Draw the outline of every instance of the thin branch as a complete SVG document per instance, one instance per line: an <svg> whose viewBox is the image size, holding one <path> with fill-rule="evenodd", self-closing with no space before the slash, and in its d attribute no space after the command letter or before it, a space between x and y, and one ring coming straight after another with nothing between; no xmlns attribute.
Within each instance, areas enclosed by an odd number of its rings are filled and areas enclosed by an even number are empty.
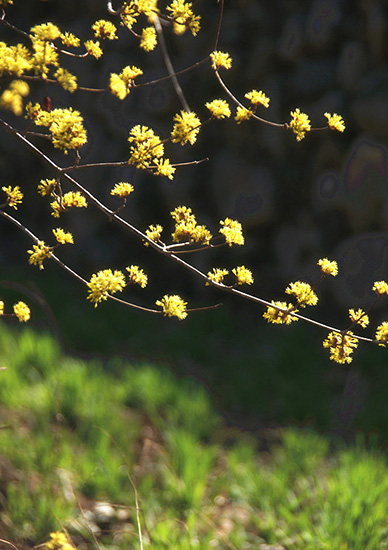
<svg viewBox="0 0 388 550"><path fill-rule="evenodd" d="M214 44L214 50L215 52L218 48L218 44L221 30L223 16L224 4L224 0L218 0L220 7L217 26L216 36Z"/></svg>

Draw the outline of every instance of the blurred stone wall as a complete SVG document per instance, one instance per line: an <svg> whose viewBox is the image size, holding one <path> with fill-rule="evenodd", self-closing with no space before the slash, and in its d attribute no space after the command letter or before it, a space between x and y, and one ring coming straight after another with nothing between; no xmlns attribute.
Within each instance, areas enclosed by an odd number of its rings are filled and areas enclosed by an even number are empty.
<svg viewBox="0 0 388 550"><path fill-rule="evenodd" d="M200 221L216 231L219 218L237 217L245 227L246 245L242 250L228 249L193 259L200 267L246 265L253 268L257 282L256 292L266 298L280 298L287 282L301 278L312 281L317 274L315 263L323 255L339 261L341 276L327 284L340 306L365 306L371 299L370 286L374 279L387 278L388 168L387 149L388 123L388 4L383 0L271 0L227 0L219 47L233 56L233 69L222 73L229 87L241 99L251 88L262 89L271 99L270 108L261 113L275 122L286 122L296 107L309 114L313 127L326 124L325 111L342 113L347 127L345 133L313 132L298 144L293 134L251 121L237 125L232 119L205 126L195 147L167 146L167 157L178 162L209 157L209 162L179 170L173 182L137 172L133 168L92 170L80 174L80 181L113 207L109 191L116 181L131 181L137 189L123 215L143 229L151 223L168 223L168 212L180 203L193 207ZM180 108L171 83L166 82L153 87L135 90L122 102L108 94L68 94L56 88L48 90L54 106L75 105L86 117L90 140L82 153L84 162L128 159L128 131L134 124L147 124L166 137L171 129L173 116ZM91 209L86 213L69 213L60 225L75 231L81 252L64 252L64 258L87 275L106 266L121 267L137 261L148 262L149 272L157 265L160 278L185 278L185 291L196 292L200 284L168 265L134 240L118 234L112 225ZM7 135L0 136L0 164L2 184L21 185L31 203L20 208L20 215L27 216L32 229L45 239L54 225L47 206L34 192L41 177L53 177L43 164ZM9 21L27 29L36 23L50 20L82 37L91 38L90 24L96 19L106 17L105 2L44 0L15 0L15 6L9 10ZM121 27L120 40L108 44L102 63L92 60L70 63L81 85L106 86L111 72L119 72L127 63L142 66L147 80L166 74L159 51L143 54L131 34ZM218 13L216 0L196 1L195 10L203 17L203 29L197 38L171 36L166 28L166 39L176 71L204 57L212 48ZM190 105L204 120L207 115L204 102L224 96L208 66L201 66L195 72L182 75L180 81ZM2 239L1 261L24 262L26 245L18 233L0 221ZM48 91L39 85L30 99L39 101ZM0 26L0 40L9 39L9 32ZM57 161L65 165L71 160L55 154Z"/></svg>

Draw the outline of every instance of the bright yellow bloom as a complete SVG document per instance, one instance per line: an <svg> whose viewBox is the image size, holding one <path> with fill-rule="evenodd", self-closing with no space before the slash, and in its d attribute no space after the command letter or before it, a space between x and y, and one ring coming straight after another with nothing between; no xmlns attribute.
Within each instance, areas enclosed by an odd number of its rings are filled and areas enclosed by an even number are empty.
<svg viewBox="0 0 388 550"><path fill-rule="evenodd" d="M276 301L270 301L274 307L268 306L266 312L264 312L263 316L269 323L278 324L288 324L299 319L291 314L299 311L291 304L287 304L286 302ZM280 308L285 311L277 309Z"/></svg>
<svg viewBox="0 0 388 550"><path fill-rule="evenodd" d="M174 20L174 31L180 34L187 28L192 31L193 37L197 34L200 29L200 16L195 16L191 8L193 3L182 0L173 0L170 5L166 8L171 14L171 16Z"/></svg>
<svg viewBox="0 0 388 550"><path fill-rule="evenodd" d="M195 142L201 126L201 122L197 116L194 112L188 112L183 110L174 116L174 120L175 124L171 133L171 141L175 143L179 142L184 146L188 141L192 146Z"/></svg>
<svg viewBox="0 0 388 550"><path fill-rule="evenodd" d="M210 270L207 274L207 277L212 281L218 283L223 283L224 279L229 273L228 269L213 268L212 273ZM207 286L210 283L206 283Z"/></svg>
<svg viewBox="0 0 388 550"><path fill-rule="evenodd" d="M29 94L30 90L29 85L25 82L21 80L14 80L9 84L8 88L3 91L0 97L0 108L8 110L12 112L17 116L22 115L23 111L23 98Z"/></svg>
<svg viewBox="0 0 388 550"><path fill-rule="evenodd" d="M126 269L129 273L129 278L132 283L134 283L138 284L141 288L145 288L147 284L148 280L148 277L139 266L133 265L129 266L131 267L126 267Z"/></svg>
<svg viewBox="0 0 388 550"><path fill-rule="evenodd" d="M60 35L60 37L63 45L67 47L79 47L80 45L80 39L73 34L69 32L66 32Z"/></svg>
<svg viewBox="0 0 388 550"><path fill-rule="evenodd" d="M136 5L136 9L139 14L143 14L151 18L154 16L155 12L158 12L157 5L158 0L136 0L132 3Z"/></svg>
<svg viewBox="0 0 388 550"><path fill-rule="evenodd" d="M98 20L92 25L92 29L96 38L112 40L119 38L116 34L117 29L115 25L111 22L106 20Z"/></svg>
<svg viewBox="0 0 388 550"><path fill-rule="evenodd" d="M24 302L20 301L14 305L13 308L14 313L20 322L27 322L30 318L31 314L29 308Z"/></svg>
<svg viewBox="0 0 388 550"><path fill-rule="evenodd" d="M55 532L50 534L50 541L46 542L44 546L44 550L75 550L75 548L69 541L67 537L64 533L60 532Z"/></svg>
<svg viewBox="0 0 388 550"><path fill-rule="evenodd" d="M233 269L232 268L232 273L235 275L236 279L236 284L240 285L245 284L251 285L254 281L252 273L249 269L245 268L245 266L239 266Z"/></svg>
<svg viewBox="0 0 388 550"><path fill-rule="evenodd" d="M378 326L376 330L375 337L377 341L378 339L380 347L381 346L386 346L388 342L388 322L385 321Z"/></svg>
<svg viewBox="0 0 388 550"><path fill-rule="evenodd" d="M205 105L209 110L211 114L214 118L220 119L231 116L231 113L230 108L228 104L225 100L220 99L216 99L211 102L207 102Z"/></svg>
<svg viewBox="0 0 388 550"><path fill-rule="evenodd" d="M161 234L163 230L163 228L161 225L157 224L158 225L150 225L148 229L145 232L146 236L151 240L155 242L159 242L161 237ZM146 242L145 244L147 247L149 243Z"/></svg>
<svg viewBox="0 0 388 550"><path fill-rule="evenodd" d="M252 116L253 112L250 110L243 107L238 106L236 112L235 121L239 124L243 121L247 120Z"/></svg>
<svg viewBox="0 0 388 550"><path fill-rule="evenodd" d="M19 203L21 205L24 194L20 191L20 187L18 186L13 187L9 186L7 187L3 186L2 189L6 194L7 196L7 205L14 208L16 211Z"/></svg>
<svg viewBox="0 0 388 550"><path fill-rule="evenodd" d="M330 129L340 131L338 132L342 132L346 129L342 116L339 115L335 113L332 115L329 113L325 113L324 115L328 120L328 125Z"/></svg>
<svg viewBox="0 0 388 550"><path fill-rule="evenodd" d="M49 23L40 24L36 25L30 29L30 32L37 38L41 40L48 41L53 41L58 38L61 34L59 28L55 25L49 22Z"/></svg>
<svg viewBox="0 0 388 550"><path fill-rule="evenodd" d="M4 315L4 302L2 301L0 301L0 316L3 315Z"/></svg>
<svg viewBox="0 0 388 550"><path fill-rule="evenodd" d="M76 90L78 86L76 77L64 68L60 68L53 74L56 79L64 89L72 93Z"/></svg>
<svg viewBox="0 0 388 550"><path fill-rule="evenodd" d="M292 118L291 123L290 121L289 126L296 135L297 141L301 141L305 136L305 133L311 130L311 126L310 121L308 115L302 112L301 113L298 107L295 111L290 113Z"/></svg>
<svg viewBox="0 0 388 550"><path fill-rule="evenodd" d="M53 210L52 215L57 218L64 212L71 208L87 208L87 202L84 196L79 192L67 192L61 197L57 197L55 201L49 204Z"/></svg>
<svg viewBox="0 0 388 550"><path fill-rule="evenodd" d="M49 196L53 193L55 189L57 184L57 180L55 179L42 179L39 184L37 190L38 188L38 193L42 196Z"/></svg>
<svg viewBox="0 0 388 550"><path fill-rule="evenodd" d="M354 359L350 356L358 345L358 339L350 331L345 334L341 334L337 332L331 331L323 343L323 347L330 349L330 359L340 364L349 363Z"/></svg>
<svg viewBox="0 0 388 550"><path fill-rule="evenodd" d="M219 231L225 238L226 242L230 247L232 244L243 245L244 243L244 238L242 232L242 226L237 220L233 220L229 218L225 218L227 219L220 221L222 227Z"/></svg>
<svg viewBox="0 0 388 550"><path fill-rule="evenodd" d="M183 301L181 297L177 295L166 295L160 300L156 300L156 305L162 307L164 315L170 317L177 316L181 321L187 317L187 313L186 309L187 303Z"/></svg>
<svg viewBox="0 0 388 550"><path fill-rule="evenodd" d="M56 239L59 244L66 244L66 243L70 244L74 244L74 242L73 235L69 232L65 232L62 228L52 229L54 235Z"/></svg>
<svg viewBox="0 0 388 550"><path fill-rule="evenodd" d="M34 70L36 75L40 74L42 78L46 79L50 69L49 70L50 65L56 67L58 66L58 52L50 40L38 38L37 36L31 37L32 41L32 47L34 52L31 60L32 62L32 67Z"/></svg>
<svg viewBox="0 0 388 550"><path fill-rule="evenodd" d="M37 245L33 245L32 250L27 251L30 256L28 261L31 265L35 265L39 266L39 269L44 269L43 261L48 258L52 255L52 248L46 245L44 241L39 241Z"/></svg>
<svg viewBox="0 0 388 550"><path fill-rule="evenodd" d="M116 95L119 99L123 100L130 92L131 87L133 87L135 78L143 74L143 71L139 68L135 66L127 66L119 73L121 74L111 73L110 78L110 89L113 95Z"/></svg>
<svg viewBox="0 0 388 550"><path fill-rule="evenodd" d="M213 51L210 55L212 61L212 65L215 70L217 70L221 67L225 68L226 69L230 69L232 65L232 59L229 55L228 53L219 51Z"/></svg>
<svg viewBox="0 0 388 550"><path fill-rule="evenodd" d="M318 260L317 264L319 265L323 274L328 275L337 276L338 272L338 265L336 261L330 261L326 258L325 258Z"/></svg>
<svg viewBox="0 0 388 550"><path fill-rule="evenodd" d="M349 309L349 316L351 321L359 325L363 328L365 328L369 323L369 317L362 309L358 309L356 312L354 309Z"/></svg>
<svg viewBox="0 0 388 550"><path fill-rule="evenodd" d="M245 94L245 98L249 100L252 104L252 105L256 106L260 104L265 107L268 108L270 100L270 98L266 96L264 92L255 90L253 90Z"/></svg>
<svg viewBox="0 0 388 550"><path fill-rule="evenodd" d="M124 274L119 270L112 271L111 269L106 269L92 275L91 280L86 284L89 288L89 294L87 298L95 304L95 308L101 300L107 300L109 294L113 294L122 291L126 284Z"/></svg>
<svg viewBox="0 0 388 550"><path fill-rule="evenodd" d="M99 59L103 54L103 52L100 46L100 42L98 41L94 41L91 40L84 42L85 49L87 50L88 54L92 56L97 59Z"/></svg>
<svg viewBox="0 0 388 550"><path fill-rule="evenodd" d="M377 295L381 295L388 294L388 283L387 283L384 281L376 281L372 289Z"/></svg>
<svg viewBox="0 0 388 550"><path fill-rule="evenodd" d="M125 198L127 197L134 191L134 187L130 184L126 182L120 182L116 184L115 184L114 188L111 190L110 194L114 196L117 196L121 198Z"/></svg>
<svg viewBox="0 0 388 550"><path fill-rule="evenodd" d="M155 163L156 167L155 171L155 175L165 176L169 178L171 180L173 179L176 168L172 166L169 159L167 158L161 159L163 158L159 159L155 159Z"/></svg>
<svg viewBox="0 0 388 550"><path fill-rule="evenodd" d="M196 224L196 219L194 214L192 213L192 209L188 207L184 206L179 206L174 209L170 214L174 221L178 223L184 221L188 223L192 222Z"/></svg>
<svg viewBox="0 0 388 550"><path fill-rule="evenodd" d="M308 305L313 306L317 304L318 300L317 296L309 284L299 281L289 284L285 291L288 294L292 294L296 299L301 307L305 307Z"/></svg>
<svg viewBox="0 0 388 550"><path fill-rule="evenodd" d="M130 130L128 141L132 144L130 150L131 155L128 162L140 169L147 169L157 158L161 158L164 153L164 146L159 136L156 135L153 130L145 126L137 125Z"/></svg>
<svg viewBox="0 0 388 550"><path fill-rule="evenodd" d="M151 27L143 28L142 31L140 43L140 46L143 50L148 52L154 50L157 44L157 37L155 29L153 26L149 26Z"/></svg>

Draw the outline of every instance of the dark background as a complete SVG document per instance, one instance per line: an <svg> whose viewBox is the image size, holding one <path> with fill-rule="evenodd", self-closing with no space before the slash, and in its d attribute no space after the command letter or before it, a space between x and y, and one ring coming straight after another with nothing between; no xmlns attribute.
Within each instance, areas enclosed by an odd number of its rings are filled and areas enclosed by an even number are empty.
<svg viewBox="0 0 388 550"><path fill-rule="evenodd" d="M162 223L169 232L169 211L179 204L191 205L199 220L216 234L219 220L228 216L242 221L247 245L199 254L191 261L203 270L244 264L252 269L256 280L252 292L265 299L284 299L283 289L293 280L315 281L319 275L316 263L320 256L338 260L341 275L323 284L320 305L308 314L336 326L347 326L347 308L367 307L373 299L371 288L374 280L387 279L388 162L387 158L388 116L388 7L385 1L226 1L219 48L233 56L233 70L221 72L229 88L241 99L251 88L262 89L271 99L270 108L262 114L275 122L286 122L296 107L309 114L313 127L326 124L325 112L339 112L347 123L345 133L313 132L298 144L294 134L250 121L237 126L233 119L204 126L194 147L168 144L165 155L174 163L209 157L209 162L178 170L173 182L132 169L92 169L79 174L79 181L113 209L117 203L108 193L117 181L131 181L136 190L122 216L144 230L150 223ZM258 308L203 287L203 282L147 249L131 235L124 234L93 209L70 212L56 222L50 215L47 202L35 193L40 179L55 175L10 135L0 135L1 185L20 185L26 197L16 216L48 243L53 226L73 231L77 245L63 249L60 256L87 279L97 270L139 263L150 276L149 289L127 297L149 307L165 293L180 293L194 308L222 300L226 307L221 311L198 313L184 322L161 319L105 303L95 309L85 300L86 290L48 261L43 273L28 265L26 251L32 244L18 230L0 219L2 290L6 298L31 300L36 325L55 330L68 350L79 353L124 354L135 360L145 357L168 364L176 370L205 378L225 410L271 422L298 421L330 429L364 428L386 432L386 351L362 344L351 367L332 365L320 344L327 334L312 327L268 327ZM84 162L126 160L129 154L128 131L135 124L147 124L164 138L171 131L173 115L181 109L171 82L132 91L124 102L108 94L67 93L55 87L33 86L30 101L40 101L49 92L53 107L70 106L79 109L85 117L89 140L81 152ZM166 74L159 49L144 55L127 29L119 28L120 40L106 43L102 60L77 60L66 66L78 76L80 85L106 87L111 72L119 72L127 64L143 67L143 82ZM26 30L36 23L51 21L85 39L93 38L90 26L98 18L108 18L104 2L31 1L16 4L7 10L8 21ZM166 40L176 71L204 58L212 50L218 14L216 1L204 0L194 4L194 11L202 16L202 30L194 40L188 33L178 38L165 29ZM204 102L224 96L208 63L179 78L189 104L202 120L207 117ZM387 306L384 301L372 312L371 332L386 316ZM14 43L19 39L2 26L0 39ZM26 122L3 111L5 119L23 129ZM70 164L73 157L50 152L60 165Z"/></svg>

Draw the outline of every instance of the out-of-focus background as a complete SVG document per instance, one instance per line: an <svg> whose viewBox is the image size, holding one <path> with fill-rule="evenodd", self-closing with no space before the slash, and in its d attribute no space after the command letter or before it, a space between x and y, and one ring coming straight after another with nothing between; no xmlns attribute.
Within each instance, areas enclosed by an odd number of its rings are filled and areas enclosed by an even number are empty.
<svg viewBox="0 0 388 550"><path fill-rule="evenodd" d="M316 261L322 257L338 260L340 275L321 286L319 306L307 313L335 326L347 326L347 308L367 307L373 300L372 283L387 277L388 166L386 141L388 136L388 7L384 1L289 0L266 2L242 0L226 3L219 48L233 57L233 70L221 72L227 84L240 100L251 88L262 89L271 99L270 107L261 113L272 121L287 122L296 106L309 114L313 127L325 126L324 112L341 113L346 123L346 132L312 132L299 144L291 133L250 121L237 125L232 119L205 126L195 146L167 145L167 155L173 163L209 157L208 162L178 170L173 182L132 169L90 169L79 174L79 181L114 208L109 192L116 181L129 181L136 187L122 215L142 229L157 222L168 227L170 209L183 204L192 207L199 221L216 232L219 220L229 216L242 222L247 245L202 253L191 260L202 269L245 264L255 272L254 294L267 299L283 299L286 284L297 279L313 282L319 277ZM77 245L63 250L62 258L86 278L101 269L139 263L149 275L149 289L129 297L146 306L167 293L180 293L193 308L224 301L224 309L194 314L183 322L153 317L106 302L95 309L86 300L86 290L48 261L43 272L27 265L27 250L32 244L15 228L0 219L2 291L5 298L21 297L32 304L34 325L54 332L68 351L82 355L120 353L134 360L144 358L170 365L178 374L192 374L206 382L222 410L237 422L296 422L345 432L364 427L388 434L385 387L388 378L386 351L362 344L349 368L331 364L321 345L325 332L309 326L271 327L261 318L262 310L204 287L201 281L146 248L131 236L122 233L91 207L85 212L69 212L57 224L74 233ZM47 86L34 87L30 100L39 101L49 93L53 107L72 105L84 114L90 139L81 154L84 162L128 159L128 130L136 124L147 124L162 136L169 136L173 115L181 109L170 81L150 87L133 91L123 102L108 94L67 93ZM40 179L54 177L47 167L8 134L1 135L0 165L2 185L20 185L26 198L16 215L34 232L47 241L55 222L45 201L35 193ZM146 81L166 74L160 50L144 55L127 29L119 28L120 40L106 44L103 60L72 61L68 67L78 76L80 85L106 87L111 72L119 72L126 64L142 66ZM81 37L92 38L91 23L107 16L104 2L31 1L7 10L8 21L26 30L36 23L51 21ZM212 49L219 10L216 1L195 2L194 10L202 16L202 30L195 39L191 35L175 36L165 29L166 40L176 71L204 58ZM208 64L179 77L190 107L204 120L206 101L224 96ZM387 305L384 301L371 312L371 332L386 317ZM20 40L2 26L4 41ZM53 157L64 166L72 160L54 152ZM27 124L6 115L15 125Z"/></svg>

